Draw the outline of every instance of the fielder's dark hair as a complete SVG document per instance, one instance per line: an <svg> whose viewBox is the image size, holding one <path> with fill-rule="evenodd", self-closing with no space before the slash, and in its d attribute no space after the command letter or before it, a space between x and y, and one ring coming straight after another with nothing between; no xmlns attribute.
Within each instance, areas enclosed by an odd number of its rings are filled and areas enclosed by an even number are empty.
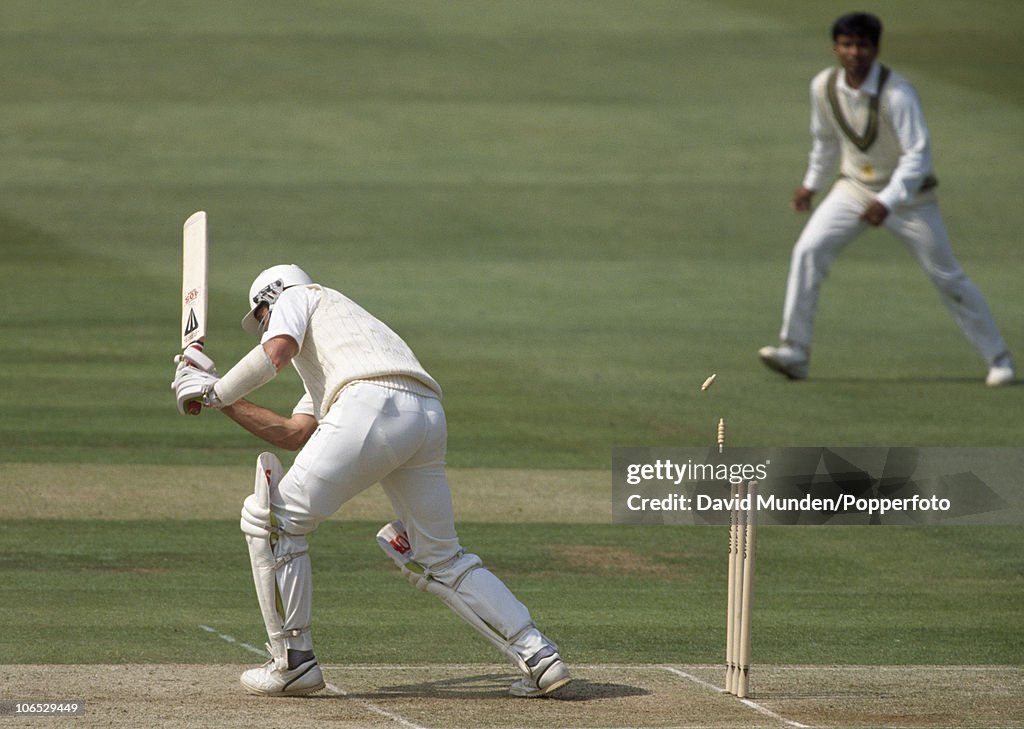
<svg viewBox="0 0 1024 729"><path fill-rule="evenodd" d="M832 30L832 38L834 42L840 34L853 37L864 37L869 39L873 45L878 46L882 31L882 22L875 14L862 12L854 12L842 16L833 23Z"/></svg>

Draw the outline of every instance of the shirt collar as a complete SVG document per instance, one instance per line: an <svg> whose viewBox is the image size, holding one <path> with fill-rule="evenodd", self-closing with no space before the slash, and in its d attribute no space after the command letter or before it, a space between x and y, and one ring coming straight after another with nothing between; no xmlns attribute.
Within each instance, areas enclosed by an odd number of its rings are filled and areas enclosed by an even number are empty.
<svg viewBox="0 0 1024 729"><path fill-rule="evenodd" d="M878 95L879 85L879 81L881 68L879 62L874 61L868 75L864 82L858 89L854 89L848 86L845 79L845 73L839 73L838 82L837 86L845 93L851 95L855 95L862 93L872 96Z"/></svg>

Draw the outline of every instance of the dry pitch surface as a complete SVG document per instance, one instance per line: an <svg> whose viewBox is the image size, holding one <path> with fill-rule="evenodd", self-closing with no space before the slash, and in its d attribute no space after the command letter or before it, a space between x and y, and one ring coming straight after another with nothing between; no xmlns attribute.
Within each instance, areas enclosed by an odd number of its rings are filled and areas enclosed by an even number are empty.
<svg viewBox="0 0 1024 729"><path fill-rule="evenodd" d="M35 727L69 723L77 727L306 727L438 729L563 727L569 729L617 727L943 727L1023 727L1020 702L1024 670L1004 667L863 667L759 666L756 695L746 702L719 693L720 667L657 665L588 665L575 667L576 680L552 698L535 700L511 699L505 691L515 675L502 665L424 666L325 666L326 690L306 698L271 699L247 696L238 685L239 665L173 665L5 666L5 694L26 697L85 697L85 715L65 719L1 717L0 725Z"/></svg>
<svg viewBox="0 0 1024 729"><path fill-rule="evenodd" d="M0 665L5 678L0 698L24 700L84 699L85 715L65 718L0 716L0 726L153 727L394 727L434 729L673 727L1024 727L1024 668L1004 666L755 666L752 699L742 701L720 692L724 670L717 666L651 665L574 665L575 681L552 698L536 700L512 699L506 691L516 675L505 665L324 666L328 689L308 698L270 699L248 696L237 684L242 665L133 665ZM234 518L250 469L203 469L203 479L180 468L132 467L130 479L122 466L75 466L77 504L69 504L65 467L9 464L12 490L31 489L32 499L12 498L0 508L0 518L72 517L113 518L175 518L183 503L201 503L210 518ZM457 509L463 519L539 521L554 508L562 521L609 522L610 486L606 472L548 472L456 471L451 474ZM348 504L343 518L389 518L389 507L376 489ZM142 499L126 484L154 481L181 487L174 501ZM519 495L515 502L504 501L499 513L487 495L503 480L517 486L501 493ZM235 644L239 661L261 662L257 648ZM195 626L212 640L233 641L214 627Z"/></svg>

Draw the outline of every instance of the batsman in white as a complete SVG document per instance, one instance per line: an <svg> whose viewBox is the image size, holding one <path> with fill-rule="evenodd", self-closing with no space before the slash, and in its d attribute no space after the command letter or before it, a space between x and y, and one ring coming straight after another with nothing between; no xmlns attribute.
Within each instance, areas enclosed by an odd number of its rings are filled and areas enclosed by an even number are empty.
<svg viewBox="0 0 1024 729"><path fill-rule="evenodd" d="M451 497L445 471L446 425L439 387L398 334L341 293L316 283L296 265L278 265L261 272L251 286L243 329L260 337L260 343L220 378L207 355L189 350L180 358L173 385L181 413L193 399L219 410L252 433L278 447L299 451L287 473L273 454L265 453L258 459L254 493L244 501L241 524L248 543L257 595L268 633L271 661L241 674L241 684L252 693L271 696L303 695L325 687L312 642L312 573L306 537L353 496L379 482L401 521L386 525L379 540L415 587L434 594L496 646L524 675L509 688L513 696L532 697L547 695L571 681L557 646L536 628L528 610L476 556L462 548L455 530ZM289 362L298 370L306 391L288 418L248 401L244 396L270 381Z"/></svg>
<svg viewBox="0 0 1024 729"><path fill-rule="evenodd" d="M839 251L869 226L884 226L905 243L929 277L960 329L989 366L986 385L1005 385L1015 380L1014 364L982 293L967 277L953 253L936 198L929 136L917 94L906 79L877 62L882 23L875 15L851 12L835 21L832 28L833 50L840 65L817 73L811 84L811 128L813 140L807 172L791 203L796 212L809 212L814 194L832 181L838 167L839 177L806 224L792 252L779 345L763 347L758 353L764 364L794 380L808 375L813 323L820 287Z"/></svg>

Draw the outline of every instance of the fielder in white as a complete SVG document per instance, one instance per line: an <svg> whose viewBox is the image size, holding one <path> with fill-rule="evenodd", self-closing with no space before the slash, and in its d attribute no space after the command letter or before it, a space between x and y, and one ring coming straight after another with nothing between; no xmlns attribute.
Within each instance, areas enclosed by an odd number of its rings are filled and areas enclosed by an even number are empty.
<svg viewBox="0 0 1024 729"><path fill-rule="evenodd" d="M958 326L989 366L986 383L993 386L1011 383L1015 379L1014 363L982 294L966 275L954 255L936 200L929 136L917 94L906 79L877 62L882 25L875 15L853 12L836 20L832 27L833 49L840 65L818 73L811 82L811 131L813 140L806 177L793 196L792 207L799 212L810 211L813 195L833 181L838 167L839 178L811 216L793 249L785 299L780 346L763 347L758 353L764 364L794 380L808 375L813 323L821 284L841 249L869 226L884 226L906 244L931 280Z"/></svg>
<svg viewBox="0 0 1024 729"><path fill-rule="evenodd" d="M439 387L398 334L339 292L317 284L295 265L278 265L263 271L251 285L249 310L241 324L246 331L260 336L260 343L220 378L208 356L190 349L180 358L174 384L180 412L194 399L223 412L247 430L274 445L299 452L287 473L273 454L265 453L258 458L254 493L244 501L241 524L248 543L257 595L268 633L271 661L241 674L241 684L252 693L271 696L303 695L325 687L312 642L312 576L306 536L356 494L379 482L388 496L399 519L381 529L377 540L414 587L434 594L489 640L524 673L510 688L511 695L526 697L545 696L571 681L557 646L535 627L528 610L475 555L463 550L455 531L451 498L445 472L446 424ZM305 385L305 394L287 418L243 399L291 362Z"/></svg>

